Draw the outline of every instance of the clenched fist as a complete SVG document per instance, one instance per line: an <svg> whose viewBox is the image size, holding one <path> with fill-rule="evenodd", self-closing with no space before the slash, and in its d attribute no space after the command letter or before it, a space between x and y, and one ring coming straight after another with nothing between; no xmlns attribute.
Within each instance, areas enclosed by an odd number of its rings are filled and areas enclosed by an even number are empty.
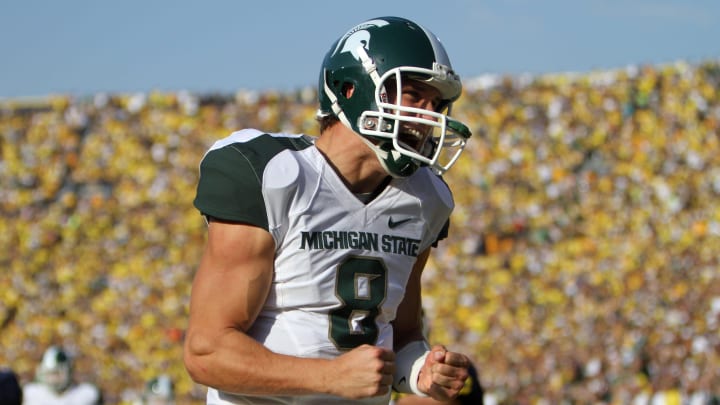
<svg viewBox="0 0 720 405"><path fill-rule="evenodd" d="M395 352L381 347L366 345L362 345L338 357L332 361L336 378L333 382L331 391L336 395L353 399L384 395L389 392L395 370Z"/></svg>
<svg viewBox="0 0 720 405"><path fill-rule="evenodd" d="M425 393L434 399L444 401L455 398L462 389L469 374L470 361L468 357L462 354L448 351L442 345L435 345L426 358L418 378L418 388Z"/></svg>

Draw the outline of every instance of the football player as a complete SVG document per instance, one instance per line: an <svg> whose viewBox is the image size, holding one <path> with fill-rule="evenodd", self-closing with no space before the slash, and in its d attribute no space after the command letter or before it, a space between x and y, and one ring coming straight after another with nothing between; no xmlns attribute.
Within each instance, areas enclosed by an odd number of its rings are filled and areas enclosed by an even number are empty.
<svg viewBox="0 0 720 405"><path fill-rule="evenodd" d="M153 378L147 382L143 395L142 405L175 405L175 391L173 382L169 376L165 375L160 375Z"/></svg>
<svg viewBox="0 0 720 405"><path fill-rule="evenodd" d="M36 381L26 384L23 389L24 397L23 405L65 405L69 404L84 405L94 405L103 403L100 389L91 383L74 381L72 359L64 349L58 346L52 346L47 348L36 371Z"/></svg>
<svg viewBox="0 0 720 405"><path fill-rule="evenodd" d="M440 176L456 162L471 134L467 126L449 116L451 104L461 96L462 86L438 37L425 28L405 18L381 17L357 24L332 44L322 63L318 85L320 134L317 138L244 128L213 144L202 159L195 205L208 221L208 235L205 250L193 283L184 358L187 371L196 382L208 386L207 404L389 404L391 389L442 400L456 397L464 385L470 364L467 356L428 344L422 334L420 278L432 247L446 236L448 220L454 204L450 190Z"/></svg>
<svg viewBox="0 0 720 405"><path fill-rule="evenodd" d="M0 369L0 404L7 405L21 405L23 401L22 389L16 374L12 369Z"/></svg>

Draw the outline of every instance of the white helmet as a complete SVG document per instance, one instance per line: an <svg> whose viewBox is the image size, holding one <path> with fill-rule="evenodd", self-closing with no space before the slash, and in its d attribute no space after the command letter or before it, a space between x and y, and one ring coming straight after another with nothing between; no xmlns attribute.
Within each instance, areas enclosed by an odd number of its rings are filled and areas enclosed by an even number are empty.
<svg viewBox="0 0 720 405"><path fill-rule="evenodd" d="M72 376L72 360L68 354L59 346L51 346L46 350L38 367L36 373L36 377L38 381L46 385L56 392L62 392L70 385Z"/></svg>

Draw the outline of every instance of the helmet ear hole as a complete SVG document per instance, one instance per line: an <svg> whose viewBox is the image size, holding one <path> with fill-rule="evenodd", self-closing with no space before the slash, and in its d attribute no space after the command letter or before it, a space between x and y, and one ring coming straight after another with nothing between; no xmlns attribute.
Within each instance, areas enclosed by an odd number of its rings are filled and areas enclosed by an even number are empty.
<svg viewBox="0 0 720 405"><path fill-rule="evenodd" d="M355 89L355 85L353 83L349 82L344 82L341 88L342 95L347 99L351 98L353 94Z"/></svg>

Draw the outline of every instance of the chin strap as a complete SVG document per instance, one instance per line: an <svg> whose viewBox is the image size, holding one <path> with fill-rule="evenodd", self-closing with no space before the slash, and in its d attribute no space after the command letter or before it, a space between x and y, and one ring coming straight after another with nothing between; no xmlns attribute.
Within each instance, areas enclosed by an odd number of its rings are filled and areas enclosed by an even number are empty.
<svg viewBox="0 0 720 405"><path fill-rule="evenodd" d="M388 102L387 90L383 87L385 86L381 83L381 79L377 71L377 67L373 60L369 56L364 46L360 45L357 49L357 53L360 58L363 67L366 72L370 77L375 85L375 86L380 88L380 98L382 102Z"/></svg>
<svg viewBox="0 0 720 405"><path fill-rule="evenodd" d="M375 153L383 168L389 175L395 178L400 178L404 177L397 174L390 170L387 164L387 160L389 159L391 153L394 160L400 159L402 155L398 152L394 150L390 152L386 151L382 149L377 145L373 143L365 137L358 134L358 135L367 146Z"/></svg>
<svg viewBox="0 0 720 405"><path fill-rule="evenodd" d="M344 124L348 127L352 128L343 110L339 105L338 100L331 88L328 86L326 76L327 78L327 70L323 70L323 83L325 95L330 99L331 103L331 108L333 112L340 120Z"/></svg>

